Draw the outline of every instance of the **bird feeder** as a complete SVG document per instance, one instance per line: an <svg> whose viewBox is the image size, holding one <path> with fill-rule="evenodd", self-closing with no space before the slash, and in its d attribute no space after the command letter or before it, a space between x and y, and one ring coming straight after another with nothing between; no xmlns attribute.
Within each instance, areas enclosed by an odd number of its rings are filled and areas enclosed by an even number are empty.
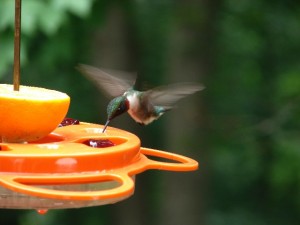
<svg viewBox="0 0 300 225"><path fill-rule="evenodd" d="M110 127L103 133L103 125L82 123L59 127L39 140L19 143L0 142L0 208L23 209L37 209L39 213L44 213L49 209L75 208L111 204L126 199L134 193L136 175L146 170L153 169L173 171L191 171L197 169L198 164L195 160L177 154L141 147L141 140L133 134L122 130ZM20 83L20 41L21 11L21 0L15 0L16 9L15 30L14 75L14 91L19 91ZM100 144L102 148L95 148L93 142Z"/></svg>
<svg viewBox="0 0 300 225"><path fill-rule="evenodd" d="M136 175L146 170L153 169L173 171L191 171L197 169L198 163L194 160L184 156L168 152L141 147L140 139L133 134L122 130L110 127L102 134L103 125L81 123L77 125L72 125L58 128L41 140L25 144L11 143L0 143L0 208L35 209L50 209L73 208L104 205L118 202L131 196L134 192ZM86 145L87 140L100 141L114 143L108 147L100 148Z"/></svg>

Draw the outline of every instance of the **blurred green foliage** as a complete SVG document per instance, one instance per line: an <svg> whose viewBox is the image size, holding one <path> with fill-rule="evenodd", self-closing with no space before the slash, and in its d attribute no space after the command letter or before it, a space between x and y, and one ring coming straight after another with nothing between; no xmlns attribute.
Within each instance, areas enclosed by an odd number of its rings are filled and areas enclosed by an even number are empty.
<svg viewBox="0 0 300 225"><path fill-rule="evenodd" d="M189 79L189 68L193 67L197 80L205 83L206 89L194 103L199 115L188 127L194 125L195 137L192 144L187 137L181 145L195 150L190 153L200 162L201 167L196 177L189 177L188 181L195 186L195 190L183 190L194 197L191 207L200 206L190 211L199 213L185 215L187 222L190 217L196 218L191 225L202 224L213 225L268 224L279 225L283 224L296 225L300 220L300 57L300 5L297 1L239 0L200 1L190 0L184 2L167 0L136 1L82 0L23 0L22 17L22 74L21 83L52 88L66 92L71 96L72 100L69 116L85 121L103 123L105 114L103 106L107 101L102 99L96 89L75 71L77 63L98 62L96 51L101 51L104 46L100 41L108 21L110 13L117 7L122 13L126 32L129 62L127 68L137 69L141 78L154 86L173 79L170 70L175 71L182 66L188 72L176 76L184 80ZM147 173L138 185L137 193L132 202L93 208L51 211L42 217L31 211L0 210L0 218L3 223L24 225L36 223L43 224L140 224L167 224L172 218L164 218L163 212L158 212L164 203L164 195L158 192L162 191L162 177L154 173L153 177ZM11 83L13 58L14 0L1 0L0 5L0 76L1 82ZM161 120L141 131L135 128L146 145L150 147L164 146L165 132L168 128L165 119ZM121 210L132 210L137 222L121 221ZM171 57L177 57L185 61L185 64L172 62ZM180 201L175 206L183 211ZM174 185L182 186L178 178ZM179 217L180 213L176 211L172 215ZM132 123L126 128L134 130Z"/></svg>

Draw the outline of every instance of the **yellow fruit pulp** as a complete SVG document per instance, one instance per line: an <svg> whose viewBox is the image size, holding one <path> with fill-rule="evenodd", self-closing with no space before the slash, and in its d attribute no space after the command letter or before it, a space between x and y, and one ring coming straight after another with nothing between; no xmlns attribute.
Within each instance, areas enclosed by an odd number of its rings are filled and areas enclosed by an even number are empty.
<svg viewBox="0 0 300 225"><path fill-rule="evenodd" d="M0 84L0 142L17 142L17 143L37 140L52 132L66 116L70 102L70 97L64 93L52 90L36 87L22 86L21 84L19 91L13 91L13 85L5 84Z"/></svg>

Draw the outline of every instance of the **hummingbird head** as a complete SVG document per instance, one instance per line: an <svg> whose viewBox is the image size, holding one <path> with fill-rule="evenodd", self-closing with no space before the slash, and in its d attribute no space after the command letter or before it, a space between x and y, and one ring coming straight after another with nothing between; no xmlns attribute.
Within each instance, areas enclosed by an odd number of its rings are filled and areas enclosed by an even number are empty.
<svg viewBox="0 0 300 225"><path fill-rule="evenodd" d="M103 129L103 133L104 132L108 124L111 120L127 111L129 108L129 102L125 96L118 96L110 101L107 107L107 120L105 125Z"/></svg>

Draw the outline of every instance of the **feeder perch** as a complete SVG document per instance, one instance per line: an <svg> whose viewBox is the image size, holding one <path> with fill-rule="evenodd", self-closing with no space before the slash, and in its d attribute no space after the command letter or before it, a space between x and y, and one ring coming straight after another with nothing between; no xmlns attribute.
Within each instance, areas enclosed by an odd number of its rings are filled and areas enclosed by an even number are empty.
<svg viewBox="0 0 300 225"><path fill-rule="evenodd" d="M127 198L134 193L135 179L136 175L146 170L153 169L173 171L190 171L198 169L198 163L194 160L184 156L163 151L141 147L140 139L133 134L122 130L110 127L102 134L103 125L81 123L77 125L59 127L41 140L25 144L9 143L0 143L0 208L29 209L50 209L73 208L111 204ZM115 145L104 148L95 148L83 144L90 139L97 140L109 140Z"/></svg>

